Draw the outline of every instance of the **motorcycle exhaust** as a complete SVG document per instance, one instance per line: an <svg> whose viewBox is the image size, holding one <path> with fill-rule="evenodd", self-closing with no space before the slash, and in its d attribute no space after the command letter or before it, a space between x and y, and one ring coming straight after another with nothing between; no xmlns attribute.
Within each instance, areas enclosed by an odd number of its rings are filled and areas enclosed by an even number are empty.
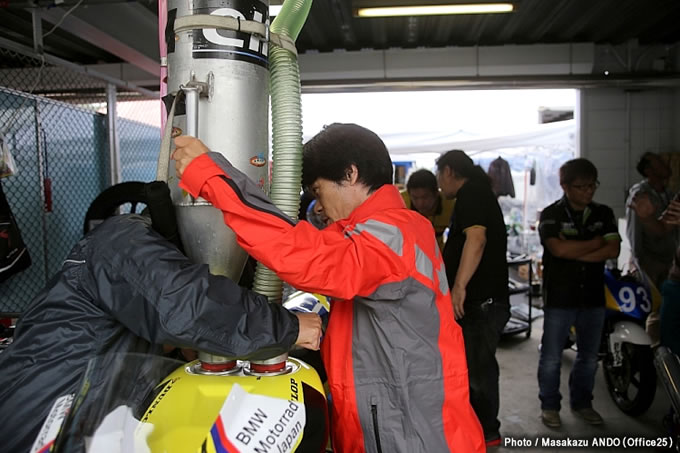
<svg viewBox="0 0 680 453"><path fill-rule="evenodd" d="M680 414L680 358L665 346L660 346L656 348L654 355L654 362L657 372L666 391L671 400L672 407L674 408L676 414Z"/></svg>

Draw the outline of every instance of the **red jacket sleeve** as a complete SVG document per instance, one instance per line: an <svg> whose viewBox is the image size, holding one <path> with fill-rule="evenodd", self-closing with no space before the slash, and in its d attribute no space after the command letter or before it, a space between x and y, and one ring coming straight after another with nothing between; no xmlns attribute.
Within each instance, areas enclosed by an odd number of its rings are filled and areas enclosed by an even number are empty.
<svg viewBox="0 0 680 453"><path fill-rule="evenodd" d="M408 274L402 260L379 240L369 234L361 233L346 236L339 226L332 225L321 231L307 222L295 223L273 205L260 188L219 154L210 153L194 159L184 172L180 186L194 196L202 196L223 212L225 223L235 232L239 244L250 254L278 275L281 279L302 290L322 293L338 299L349 299L357 295L369 296L380 285L390 281L403 280Z"/></svg>

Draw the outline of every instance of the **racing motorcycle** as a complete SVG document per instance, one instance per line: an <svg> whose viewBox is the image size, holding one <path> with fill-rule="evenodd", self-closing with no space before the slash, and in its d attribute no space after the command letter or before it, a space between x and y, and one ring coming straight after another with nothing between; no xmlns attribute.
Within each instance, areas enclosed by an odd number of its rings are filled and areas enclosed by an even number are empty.
<svg viewBox="0 0 680 453"><path fill-rule="evenodd" d="M658 309L661 302L661 295L654 285L644 275L640 279L629 273L621 277L619 269L606 269L605 270L605 290L606 308L605 319L598 359L602 361L604 375L608 392L613 401L622 412L634 416L644 413L652 404L656 390L656 374L651 340L645 329L645 321L651 312ZM575 349L576 338L575 328L571 327L564 349Z"/></svg>
<svg viewBox="0 0 680 453"><path fill-rule="evenodd" d="M222 452L245 453L269 452L286 453L317 453L325 451L328 442L329 424L325 391L316 369L294 356L288 356L283 362L234 360L217 364L209 364L196 360L186 363L166 357L148 354L120 353L100 355L92 359L84 373L79 391L73 395L65 395L56 401L44 423L31 451L61 453L218 453ZM331 308L326 296L298 291L291 294L282 305L290 311L316 313L325 321Z"/></svg>
<svg viewBox="0 0 680 453"><path fill-rule="evenodd" d="M618 270L605 269L605 280L606 314L600 352L607 389L616 406L626 414L635 416L644 413L652 404L656 390L656 374L651 340L645 329L645 322L650 313L660 306L661 296L654 284L644 275L639 279L631 275L620 276Z"/></svg>

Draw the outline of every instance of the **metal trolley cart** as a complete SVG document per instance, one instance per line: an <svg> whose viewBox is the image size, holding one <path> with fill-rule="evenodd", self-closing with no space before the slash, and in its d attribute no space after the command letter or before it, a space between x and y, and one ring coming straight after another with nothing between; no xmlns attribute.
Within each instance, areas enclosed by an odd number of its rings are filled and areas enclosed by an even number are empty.
<svg viewBox="0 0 680 453"><path fill-rule="evenodd" d="M527 309L523 310L523 305L513 305L511 300L511 316L506 325L503 331L503 335L514 335L524 332L527 338L531 336L532 306L532 259L526 255L521 255L513 257L508 257L508 265L510 269L518 269L523 265L528 265L528 277L526 282L513 278L511 271L508 283L510 299L513 295L520 294L527 294Z"/></svg>

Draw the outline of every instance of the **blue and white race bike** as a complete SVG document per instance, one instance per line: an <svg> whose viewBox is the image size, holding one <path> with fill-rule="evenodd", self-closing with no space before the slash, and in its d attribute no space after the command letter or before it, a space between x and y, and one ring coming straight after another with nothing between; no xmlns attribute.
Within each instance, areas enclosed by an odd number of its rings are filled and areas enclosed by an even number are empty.
<svg viewBox="0 0 680 453"><path fill-rule="evenodd" d="M661 301L661 295L655 286L644 275L641 281L631 276L620 276L606 268L605 275L606 316L600 352L607 389L615 404L625 413L631 415L641 415L652 405L656 390L656 374L651 340L645 329L645 322L651 311L657 311Z"/></svg>

